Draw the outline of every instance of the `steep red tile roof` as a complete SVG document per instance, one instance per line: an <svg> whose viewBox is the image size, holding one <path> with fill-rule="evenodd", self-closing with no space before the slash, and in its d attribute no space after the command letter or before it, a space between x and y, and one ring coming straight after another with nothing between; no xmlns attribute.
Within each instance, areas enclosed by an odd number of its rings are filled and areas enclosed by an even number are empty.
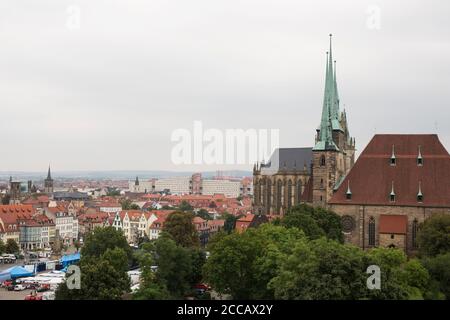
<svg viewBox="0 0 450 320"><path fill-rule="evenodd" d="M450 156L435 134L380 134L373 137L356 162L329 202L331 204L359 204L439 207L450 207ZM395 148L396 165L391 167L390 162L393 144ZM423 161L423 166L418 166L417 161L419 146ZM394 182L395 202L390 202L391 187ZM423 202L416 201L419 189L419 181L423 197ZM350 200L345 199L348 185L352 194Z"/></svg>
<svg viewBox="0 0 450 320"><path fill-rule="evenodd" d="M406 234L407 232L407 219L408 219L406 215L380 215L379 222L379 233L394 234Z"/></svg>
<svg viewBox="0 0 450 320"><path fill-rule="evenodd" d="M18 214L34 214L35 212L34 207L33 209L32 205L0 205L0 216L3 214L9 213Z"/></svg>

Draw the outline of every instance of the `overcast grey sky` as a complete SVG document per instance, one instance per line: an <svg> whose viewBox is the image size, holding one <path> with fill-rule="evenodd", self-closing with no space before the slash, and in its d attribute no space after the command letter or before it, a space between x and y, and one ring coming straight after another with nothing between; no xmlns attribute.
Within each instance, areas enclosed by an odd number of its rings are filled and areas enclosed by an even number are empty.
<svg viewBox="0 0 450 320"><path fill-rule="evenodd" d="M400 1L198 0L52 0L2 0L0 4L0 124L1 147L0 170L45 170L49 162L54 170L109 170L118 169L215 170L216 166L174 166L171 161L171 132L178 128L192 129L194 120L201 120L205 128L280 128L280 145L287 147L313 146L314 131L320 121L328 34L333 33L333 54L337 61L338 83L342 107L346 107L351 134L356 137L357 148L361 151L375 133L438 133L443 144L450 150L450 1ZM380 9L379 29L371 23L373 4ZM80 9L79 29L73 18ZM223 166L222 169L251 168L239 166Z"/></svg>

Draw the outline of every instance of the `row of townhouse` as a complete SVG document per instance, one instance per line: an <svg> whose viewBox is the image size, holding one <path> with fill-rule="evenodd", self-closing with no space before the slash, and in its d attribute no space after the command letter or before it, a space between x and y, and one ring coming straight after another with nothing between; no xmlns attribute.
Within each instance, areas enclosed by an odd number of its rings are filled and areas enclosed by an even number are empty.
<svg viewBox="0 0 450 320"><path fill-rule="evenodd" d="M146 236L151 239L151 235L150 228L154 221L155 221L162 216L166 216L174 210L168 210L152 211L148 212L139 210L123 210L119 212L116 212L115 216L108 219L106 225L109 225L113 227L117 230L122 230L128 242L131 243L136 244L140 238Z"/></svg>
<svg viewBox="0 0 450 320"><path fill-rule="evenodd" d="M31 205L0 205L0 239L5 243L10 239L14 240L23 249L27 250L40 249L50 247L54 240L56 231L54 222L43 214L39 212Z"/></svg>

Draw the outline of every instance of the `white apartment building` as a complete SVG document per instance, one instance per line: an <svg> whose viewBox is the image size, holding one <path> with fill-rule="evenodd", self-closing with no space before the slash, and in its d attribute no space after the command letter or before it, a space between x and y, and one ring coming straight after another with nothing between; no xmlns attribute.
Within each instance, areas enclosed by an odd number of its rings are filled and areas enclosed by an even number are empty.
<svg viewBox="0 0 450 320"><path fill-rule="evenodd" d="M73 216L65 212L57 212L55 219L55 228L57 233L62 240L66 244L72 244L74 240L78 239L78 220Z"/></svg>
<svg viewBox="0 0 450 320"><path fill-rule="evenodd" d="M155 191L160 192L166 190L170 190L170 194L188 194L192 192L192 179L189 175L188 177L175 177L169 178L159 179L155 181Z"/></svg>
<svg viewBox="0 0 450 320"><path fill-rule="evenodd" d="M173 177L160 179L154 180L156 179L145 181L140 181L137 179L134 181L129 181L129 190L132 192L142 193L149 192L163 192L169 190L171 194L188 194L192 192L192 177L189 176L185 177Z"/></svg>
<svg viewBox="0 0 450 320"><path fill-rule="evenodd" d="M147 212L143 212L138 210L124 210L116 213L112 225L116 230L121 230L129 243L136 243L139 238L145 235L150 236L150 227L157 218L155 214Z"/></svg>
<svg viewBox="0 0 450 320"><path fill-rule="evenodd" d="M114 213L122 211L122 208L120 204L110 204L104 203L106 204L100 204L99 209L100 212L110 213Z"/></svg>
<svg viewBox="0 0 450 320"><path fill-rule="evenodd" d="M222 180L210 180L204 179L202 182L202 194L205 195L223 194L227 197L236 198L241 195L241 190L242 186L240 181Z"/></svg>

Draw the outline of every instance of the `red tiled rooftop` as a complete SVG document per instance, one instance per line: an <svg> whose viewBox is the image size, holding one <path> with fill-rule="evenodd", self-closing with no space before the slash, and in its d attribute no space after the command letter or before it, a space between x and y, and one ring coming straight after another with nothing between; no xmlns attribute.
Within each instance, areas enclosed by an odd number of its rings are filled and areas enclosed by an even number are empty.
<svg viewBox="0 0 450 320"><path fill-rule="evenodd" d="M450 156L435 134L380 134L374 136L362 153L338 189L330 200L329 204L354 204L419 206L432 207L450 207ZM393 144L395 148L396 165L391 166L390 161ZM419 166L417 162L419 147L423 160L423 165ZM390 195L392 188L392 183L394 184L395 202L390 202ZM419 182L423 197L423 201L419 202L417 196L419 189ZM351 199L347 201L346 194L348 186L352 192Z"/></svg>
<svg viewBox="0 0 450 320"><path fill-rule="evenodd" d="M407 232L407 216L405 215L380 215L379 222L379 233L392 234L406 234Z"/></svg>

